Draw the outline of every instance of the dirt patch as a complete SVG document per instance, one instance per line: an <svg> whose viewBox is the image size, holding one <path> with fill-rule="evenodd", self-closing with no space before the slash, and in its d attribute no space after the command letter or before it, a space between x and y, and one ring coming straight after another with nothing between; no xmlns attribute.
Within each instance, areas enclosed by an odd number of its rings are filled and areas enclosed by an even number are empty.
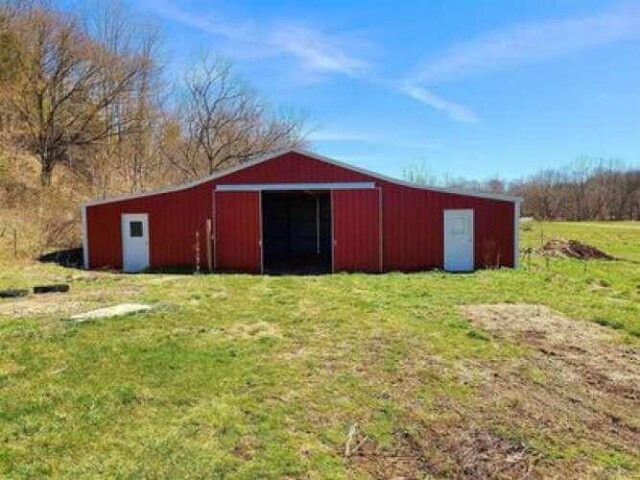
<svg viewBox="0 0 640 480"><path fill-rule="evenodd" d="M521 443L498 435L487 430L471 426L467 428L446 426L441 429L434 425L418 435L405 432L395 433L393 448L383 449L368 441L350 460L375 478L384 479L392 478L419 479L438 477L466 479L493 478L525 478L530 475L538 460L537 456Z"/></svg>
<svg viewBox="0 0 640 480"><path fill-rule="evenodd" d="M591 322L571 320L544 305L468 305L462 310L476 327L491 333L494 337L518 342L534 350L530 355L497 364L476 366L475 370L491 372L480 383L479 397L492 404L491 408L472 414L476 418L501 412L499 416L510 430L526 432L549 443L563 438L563 445L577 441L575 449L594 448L600 451L613 451L640 466L640 419L637 414L640 409L640 347L636 344L623 344L620 332ZM571 467L584 473L593 466L583 458ZM509 412L509 416L504 419L504 412Z"/></svg>
<svg viewBox="0 0 640 480"><path fill-rule="evenodd" d="M476 305L464 307L463 312L477 326L491 333L497 337L515 340L534 348L545 357L554 359L568 376L587 383L590 387L636 401L640 401L640 348L619 343L620 335L611 329L591 322L582 322L569 319L547 307L538 305Z"/></svg>
<svg viewBox="0 0 640 480"><path fill-rule="evenodd" d="M81 312L87 308L87 303L79 300L76 298L70 299L64 294L51 294L44 296L33 296L13 301L0 303L0 315L5 315L13 317L19 317L45 315L49 315L53 313L68 314L73 314Z"/></svg>
<svg viewBox="0 0 640 480"><path fill-rule="evenodd" d="M614 257L593 246L574 240L569 240L556 238L548 241L539 249L539 253L544 256L557 257L573 258L585 260L590 259L614 260Z"/></svg>
<svg viewBox="0 0 640 480"><path fill-rule="evenodd" d="M371 441L366 441L359 450L350 457L350 461L375 478L382 479L392 478L415 479L425 478L425 474L433 470L431 465L423 454L422 447L414 441L412 436L399 432L394 435L394 448L382 448L376 445Z"/></svg>
<svg viewBox="0 0 640 480"><path fill-rule="evenodd" d="M98 291L85 292L79 293L72 290L71 293L52 293L44 295L33 295L8 301L0 301L0 316L18 317L59 315L66 316L77 314L97 307L104 306L108 299L104 292ZM120 298L134 298L139 292L140 288L123 288L118 291Z"/></svg>
<svg viewBox="0 0 640 480"><path fill-rule="evenodd" d="M415 415L409 403L399 431L389 446L382 447L369 439L348 461L374 478L452 478L467 479L490 478L626 478L640 466L640 348L635 344L623 344L621 332L594 323L572 320L542 305L467 305L462 310L477 330L481 330L498 349L506 342L516 342L526 347L523 355L494 359L463 358L449 363L438 363L436 368L427 368L435 359L427 353L415 356L403 366L401 374L389 394L400 403L415 397L409 379L440 376L457 378L460 384L470 386L472 390L470 397L458 397L443 393ZM612 460L608 462L594 458L594 452Z"/></svg>

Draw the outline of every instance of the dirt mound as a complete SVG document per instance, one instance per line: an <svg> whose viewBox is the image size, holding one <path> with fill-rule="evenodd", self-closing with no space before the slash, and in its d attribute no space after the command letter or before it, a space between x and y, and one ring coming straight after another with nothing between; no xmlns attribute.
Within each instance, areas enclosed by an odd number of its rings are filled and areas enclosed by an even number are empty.
<svg viewBox="0 0 640 480"><path fill-rule="evenodd" d="M569 240L556 238L550 240L544 244L542 248L539 250L542 255L582 259L597 259L612 260L616 258L593 246L574 240Z"/></svg>

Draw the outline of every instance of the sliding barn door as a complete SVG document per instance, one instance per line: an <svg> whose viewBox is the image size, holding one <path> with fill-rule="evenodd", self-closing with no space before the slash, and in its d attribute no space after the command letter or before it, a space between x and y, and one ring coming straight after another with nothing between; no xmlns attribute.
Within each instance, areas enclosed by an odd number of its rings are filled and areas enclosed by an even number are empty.
<svg viewBox="0 0 640 480"><path fill-rule="evenodd" d="M262 273L261 222L261 207L260 192L248 191L249 192L216 191L214 195L215 230L215 269L222 271L229 271L253 273Z"/></svg>
<svg viewBox="0 0 640 480"><path fill-rule="evenodd" d="M381 196L380 189L340 190L334 190L331 197L332 205L333 253L333 272L347 271L352 272L382 272Z"/></svg>

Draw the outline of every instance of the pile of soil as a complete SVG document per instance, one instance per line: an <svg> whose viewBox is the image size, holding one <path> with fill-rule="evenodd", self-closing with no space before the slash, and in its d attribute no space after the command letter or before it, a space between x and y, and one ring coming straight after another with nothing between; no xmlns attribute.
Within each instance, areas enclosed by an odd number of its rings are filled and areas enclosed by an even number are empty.
<svg viewBox="0 0 640 480"><path fill-rule="evenodd" d="M550 240L544 244L540 251L541 255L581 259L585 260L590 259L595 259L612 260L616 258L593 246L574 240L568 240L557 238Z"/></svg>

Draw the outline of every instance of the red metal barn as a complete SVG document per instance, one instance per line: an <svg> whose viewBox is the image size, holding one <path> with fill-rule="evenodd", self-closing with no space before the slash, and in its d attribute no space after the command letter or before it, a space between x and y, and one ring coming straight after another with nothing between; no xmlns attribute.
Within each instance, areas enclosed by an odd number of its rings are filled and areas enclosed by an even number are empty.
<svg viewBox="0 0 640 480"><path fill-rule="evenodd" d="M83 206L84 260L86 268L113 268L131 272L152 269L181 267L253 273L361 271L365 272L416 271L436 268L454 271L467 271L484 267L517 266L519 198L504 195L475 193L443 188L418 186L389 178L307 152L293 150L253 161L195 182L158 191L89 202Z"/></svg>

